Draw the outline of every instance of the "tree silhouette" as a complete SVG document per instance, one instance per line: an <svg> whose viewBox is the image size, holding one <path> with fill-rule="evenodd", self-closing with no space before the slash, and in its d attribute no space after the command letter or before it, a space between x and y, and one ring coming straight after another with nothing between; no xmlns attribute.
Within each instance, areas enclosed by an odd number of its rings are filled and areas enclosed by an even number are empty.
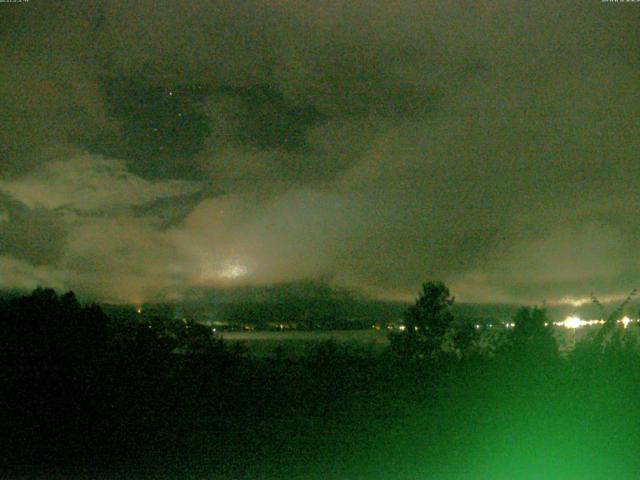
<svg viewBox="0 0 640 480"><path fill-rule="evenodd" d="M12 395L4 397L15 430L20 432L18 448L25 455L38 454L38 448L44 449L50 456L57 457L80 446L94 426L100 423L104 411L96 393L101 380L100 367L105 352L109 320L97 306L81 306L72 291L59 297L53 289L38 288L29 295L10 299L0 304L0 387Z"/></svg>
<svg viewBox="0 0 640 480"><path fill-rule="evenodd" d="M442 342L446 333L450 329L453 318L451 307L454 301L447 286L442 281L430 281L423 283L421 292L414 305L410 306L405 313L404 318L405 331L391 337L392 348L401 355L405 356L432 357L437 356L441 350Z"/></svg>
<svg viewBox="0 0 640 480"><path fill-rule="evenodd" d="M601 313L601 317L605 322L594 337L594 345L602 351L611 350L620 350L625 343L628 343L629 339L625 334L624 330L618 322L622 317L625 309L639 291L635 287L627 296L611 313L607 314L605 308L595 295L592 295L591 300L599 309Z"/></svg>
<svg viewBox="0 0 640 480"><path fill-rule="evenodd" d="M512 333L512 346L515 353L524 355L536 360L553 358L557 356L558 352L557 343L553 334L553 328L552 323L548 319L545 310L537 307L532 308L528 307L523 307L519 309L514 318L514 327Z"/></svg>

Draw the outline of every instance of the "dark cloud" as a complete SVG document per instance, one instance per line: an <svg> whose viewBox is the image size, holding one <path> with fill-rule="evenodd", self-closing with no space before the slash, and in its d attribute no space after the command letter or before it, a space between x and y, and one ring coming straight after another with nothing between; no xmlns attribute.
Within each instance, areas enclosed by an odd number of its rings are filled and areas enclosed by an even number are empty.
<svg viewBox="0 0 640 480"><path fill-rule="evenodd" d="M381 295L408 296L425 277L445 278L462 299L506 301L582 297L593 291L613 296L632 287L640 259L639 227L632 219L640 194L637 188L640 115L638 14L635 6L580 2L476 2L472 4L396 1L199 1L165 3L37 2L0 7L10 13L3 19L0 104L10 122L0 132L0 189L37 220L22 219L1 235L9 245L18 237L34 238L55 225L73 240L19 251L3 246L2 256L59 268L61 278L108 297L163 295L205 285L254 284L322 276ZM0 213L0 225L16 223L14 212Z"/></svg>
<svg viewBox="0 0 640 480"><path fill-rule="evenodd" d="M152 218L157 227L163 230L178 225L190 214L194 207L200 204L205 199L223 195L223 193L210 188L203 187L203 188L193 193L176 196L165 197L137 206L132 206L132 211L137 218Z"/></svg>
<svg viewBox="0 0 640 480"><path fill-rule="evenodd" d="M31 209L24 205L5 196L0 193L0 256L10 256L34 265L56 264L63 252L66 232L60 215L43 208L37 208Z"/></svg>

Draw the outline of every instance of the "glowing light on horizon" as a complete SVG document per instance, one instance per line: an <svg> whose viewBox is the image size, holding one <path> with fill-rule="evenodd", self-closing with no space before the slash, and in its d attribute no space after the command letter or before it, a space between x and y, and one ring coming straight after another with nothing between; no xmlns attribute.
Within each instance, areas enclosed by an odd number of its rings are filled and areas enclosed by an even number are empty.
<svg viewBox="0 0 640 480"><path fill-rule="evenodd" d="M218 272L219 276L226 279L235 279L243 277L248 274L248 269L245 265L239 264L230 264Z"/></svg>
<svg viewBox="0 0 640 480"><path fill-rule="evenodd" d="M564 326L565 328L569 328L574 329L579 328L585 325L586 323L585 321L581 319L577 316L569 316L562 322L558 322L557 326L558 325Z"/></svg>
<svg viewBox="0 0 640 480"><path fill-rule="evenodd" d="M606 324L605 320L601 319L597 320L584 320L576 316L568 316L564 321L560 322L555 322L554 325L560 327L575 329L588 326L601 325ZM627 328L629 324L636 321L626 316L621 319L617 322L622 324L624 328Z"/></svg>

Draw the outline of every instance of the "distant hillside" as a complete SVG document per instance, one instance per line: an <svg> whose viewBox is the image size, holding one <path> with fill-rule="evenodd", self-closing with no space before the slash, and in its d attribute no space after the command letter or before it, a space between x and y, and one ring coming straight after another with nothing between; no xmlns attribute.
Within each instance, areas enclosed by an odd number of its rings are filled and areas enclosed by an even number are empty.
<svg viewBox="0 0 640 480"><path fill-rule="evenodd" d="M302 329L350 329L369 328L373 325L377 324L383 327L390 323L398 323L407 305L403 303L374 300L347 289L335 288L325 283L306 281L272 285L263 287L211 290L199 293L198 298L170 304L144 305L145 313L163 316L183 317L206 323L225 323L233 325L246 325L261 329L275 328L279 326Z"/></svg>

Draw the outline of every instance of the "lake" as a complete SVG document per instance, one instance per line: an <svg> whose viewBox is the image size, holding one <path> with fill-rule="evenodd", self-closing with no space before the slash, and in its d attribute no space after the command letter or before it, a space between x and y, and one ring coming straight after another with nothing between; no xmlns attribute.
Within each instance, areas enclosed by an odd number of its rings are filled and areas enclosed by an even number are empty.
<svg viewBox="0 0 640 480"><path fill-rule="evenodd" d="M372 329L365 330L319 331L237 331L221 332L216 335L229 343L242 342L252 354L259 356L269 355L276 347L283 347L289 354L303 354L319 343L327 341L332 341L345 346L351 345L359 347L370 348L374 350L381 350L388 345L388 331L379 331Z"/></svg>

